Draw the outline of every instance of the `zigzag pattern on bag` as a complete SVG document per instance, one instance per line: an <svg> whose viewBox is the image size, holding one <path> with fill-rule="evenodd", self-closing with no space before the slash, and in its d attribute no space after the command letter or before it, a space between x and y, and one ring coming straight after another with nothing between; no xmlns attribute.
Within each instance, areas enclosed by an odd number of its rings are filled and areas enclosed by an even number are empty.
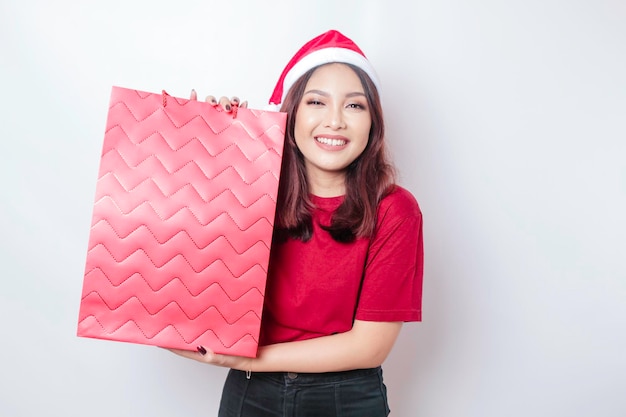
<svg viewBox="0 0 626 417"><path fill-rule="evenodd" d="M251 356L256 354L276 203L286 117L283 113L238 109L235 117L207 103L114 87L112 92L96 192L79 315L78 335L83 336L195 350L200 344L218 353Z"/></svg>

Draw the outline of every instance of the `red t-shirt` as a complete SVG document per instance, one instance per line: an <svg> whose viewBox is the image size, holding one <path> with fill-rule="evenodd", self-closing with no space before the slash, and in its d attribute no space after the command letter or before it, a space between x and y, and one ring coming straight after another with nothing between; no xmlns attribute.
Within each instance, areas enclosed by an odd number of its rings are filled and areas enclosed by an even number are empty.
<svg viewBox="0 0 626 417"><path fill-rule="evenodd" d="M290 239L272 248L261 329L260 344L265 345L289 341L308 339L347 331L351 329L354 319L369 321L421 321L423 260L422 217L417 201L408 191L397 186L394 191L384 198L379 205L376 234L370 238L361 238L349 244L336 242L319 224L329 225L332 213L341 203L344 197L324 198L312 196L312 201L316 206L313 216L313 237L307 242Z"/></svg>

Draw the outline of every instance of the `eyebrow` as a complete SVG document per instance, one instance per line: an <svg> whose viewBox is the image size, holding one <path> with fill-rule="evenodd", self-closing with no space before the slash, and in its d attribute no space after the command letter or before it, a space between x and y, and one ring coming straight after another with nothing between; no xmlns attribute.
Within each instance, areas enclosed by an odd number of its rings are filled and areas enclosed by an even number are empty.
<svg viewBox="0 0 626 417"><path fill-rule="evenodd" d="M331 95L323 90L319 90L313 89L305 92L304 95L309 94L316 94L327 97ZM347 94L346 93L346 97L351 98L349 97L361 96L365 97L365 93L359 92L352 92Z"/></svg>

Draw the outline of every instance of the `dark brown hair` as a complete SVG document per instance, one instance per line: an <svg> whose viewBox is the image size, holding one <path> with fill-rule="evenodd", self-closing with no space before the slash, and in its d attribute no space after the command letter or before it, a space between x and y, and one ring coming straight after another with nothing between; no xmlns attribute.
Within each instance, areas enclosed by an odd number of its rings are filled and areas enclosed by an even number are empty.
<svg viewBox="0 0 626 417"><path fill-rule="evenodd" d="M322 227L338 242L350 242L359 237L371 236L374 232L377 218L377 208L380 201L392 188L395 178L394 168L388 159L384 137L384 119L379 95L375 86L367 74L358 67L348 64L344 64L351 68L359 77L365 93L372 121L367 145L362 154L346 168L346 194L342 203L332 216L331 225ZM279 188L276 221L278 239L289 237L306 241L312 237L313 230L311 212L314 207L310 199L303 155L297 148L294 135L296 115L307 83L318 66L308 71L295 82L288 93L281 108L282 112L287 112L286 134Z"/></svg>

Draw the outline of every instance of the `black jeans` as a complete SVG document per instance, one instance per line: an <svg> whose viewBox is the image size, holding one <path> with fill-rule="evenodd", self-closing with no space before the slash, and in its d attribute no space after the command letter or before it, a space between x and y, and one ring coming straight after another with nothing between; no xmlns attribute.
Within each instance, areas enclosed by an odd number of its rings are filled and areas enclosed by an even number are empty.
<svg viewBox="0 0 626 417"><path fill-rule="evenodd" d="M336 416L347 417L386 417L389 413L386 390L382 376L382 368L377 368L338 372L309 374L303 373L252 373L251 378L247 380L245 371L230 370L224 386L218 417L332 417Z"/></svg>

